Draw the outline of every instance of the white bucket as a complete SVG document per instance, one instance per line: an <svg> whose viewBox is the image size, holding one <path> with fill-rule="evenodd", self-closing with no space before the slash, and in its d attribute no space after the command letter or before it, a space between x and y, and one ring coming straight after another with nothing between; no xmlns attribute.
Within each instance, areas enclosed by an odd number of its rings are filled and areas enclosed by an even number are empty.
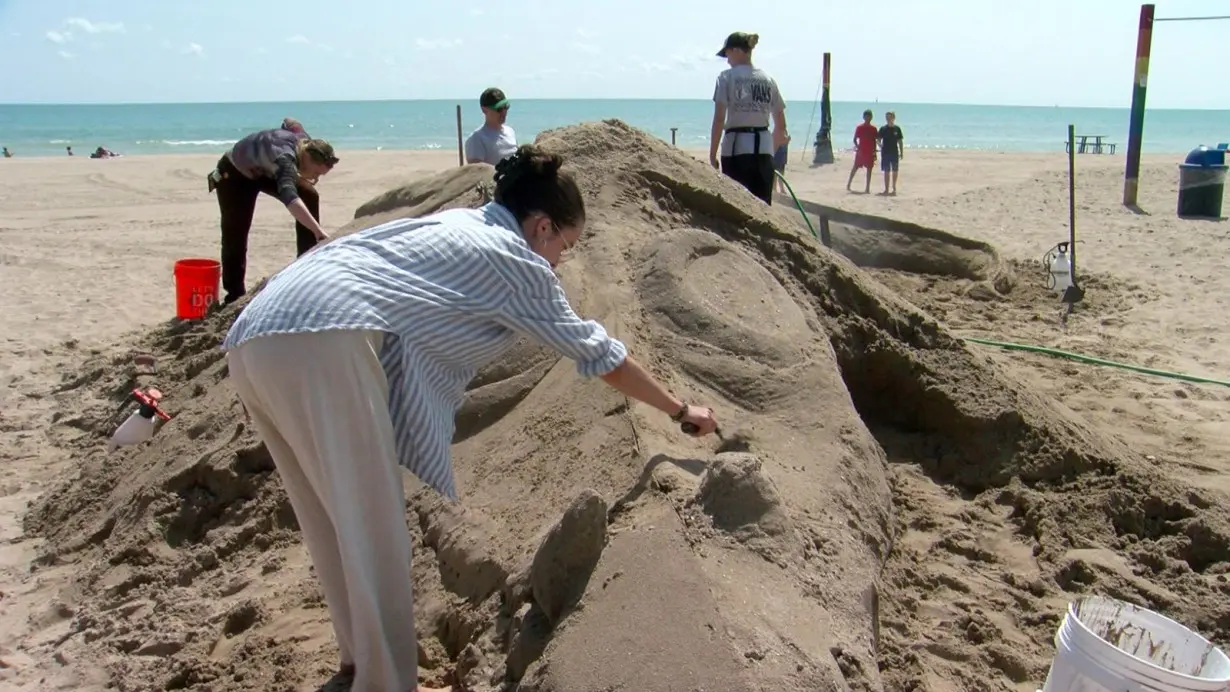
<svg viewBox="0 0 1230 692"><path fill-rule="evenodd" d="M1072 603L1055 637L1057 652L1042 692L1230 692L1230 660L1225 653L1195 632L1168 618L1125 602L1103 597L1088 597Z"/></svg>

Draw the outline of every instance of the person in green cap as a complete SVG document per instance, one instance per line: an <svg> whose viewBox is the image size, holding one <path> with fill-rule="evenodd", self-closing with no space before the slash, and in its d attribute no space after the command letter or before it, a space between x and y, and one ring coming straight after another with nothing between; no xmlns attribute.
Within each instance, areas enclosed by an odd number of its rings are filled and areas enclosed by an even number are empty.
<svg viewBox="0 0 1230 692"><path fill-rule="evenodd" d="M517 150L517 142L515 132L506 122L510 102L502 90L492 87L483 91L480 97L480 106L484 116L484 124L472 132L465 142L464 151L467 163L486 163L495 165Z"/></svg>

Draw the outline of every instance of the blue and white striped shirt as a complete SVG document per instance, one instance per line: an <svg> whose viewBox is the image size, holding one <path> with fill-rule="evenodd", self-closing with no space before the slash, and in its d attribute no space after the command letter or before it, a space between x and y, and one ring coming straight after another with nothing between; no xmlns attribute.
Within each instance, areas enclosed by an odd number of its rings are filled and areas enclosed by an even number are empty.
<svg viewBox="0 0 1230 692"><path fill-rule="evenodd" d="M281 271L253 298L233 324L221 347L228 350L263 335L354 329L377 330L386 333L380 357L390 384L390 408L400 463L447 498L457 498L450 452L455 416L466 387L477 371L514 345L517 333L527 334L576 362L581 376L604 375L619 366L628 354L624 344L608 335L599 323L579 318L571 308L549 263L530 249L514 216L502 205L489 204L479 209L448 210L420 219L402 219L382 224L322 245Z"/></svg>

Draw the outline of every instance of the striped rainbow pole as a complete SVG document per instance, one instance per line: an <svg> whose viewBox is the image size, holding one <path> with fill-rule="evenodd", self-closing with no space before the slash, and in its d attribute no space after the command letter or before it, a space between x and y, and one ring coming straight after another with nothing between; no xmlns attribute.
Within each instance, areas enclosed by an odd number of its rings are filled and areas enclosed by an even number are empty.
<svg viewBox="0 0 1230 692"><path fill-rule="evenodd" d="M1155 6L1151 4L1143 4L1141 8L1135 66L1128 141L1123 204L1129 206L1137 205L1137 199L1141 150L1145 110L1148 71Z"/></svg>

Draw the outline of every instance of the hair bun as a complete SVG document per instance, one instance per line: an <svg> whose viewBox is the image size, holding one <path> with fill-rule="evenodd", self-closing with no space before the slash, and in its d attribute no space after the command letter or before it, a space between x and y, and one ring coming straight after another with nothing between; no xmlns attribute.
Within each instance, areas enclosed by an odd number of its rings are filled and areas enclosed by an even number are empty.
<svg viewBox="0 0 1230 692"><path fill-rule="evenodd" d="M558 155L545 152L530 145L525 145L524 149L529 150L524 152L529 168L542 177L552 177L556 175L560 169L563 162L562 158Z"/></svg>
<svg viewBox="0 0 1230 692"><path fill-rule="evenodd" d="M753 49L757 46L759 39L759 35L754 33L749 35L748 42L749 48Z"/></svg>
<svg viewBox="0 0 1230 692"><path fill-rule="evenodd" d="M551 179L557 175L563 163L563 159L559 155L546 152L531 144L526 144L518 147L514 153L501 160L495 167L495 181L498 185L502 183L510 186L515 180L528 176L541 179Z"/></svg>

